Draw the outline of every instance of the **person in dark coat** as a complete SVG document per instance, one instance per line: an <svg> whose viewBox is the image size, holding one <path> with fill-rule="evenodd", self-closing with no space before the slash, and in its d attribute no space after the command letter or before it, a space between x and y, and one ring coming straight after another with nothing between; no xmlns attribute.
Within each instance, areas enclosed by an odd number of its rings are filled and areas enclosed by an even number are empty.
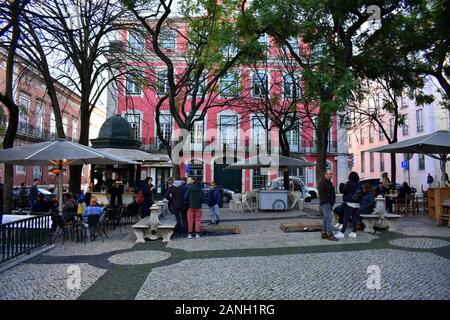
<svg viewBox="0 0 450 320"><path fill-rule="evenodd" d="M144 201L141 208L142 208L142 217L150 216L150 208L154 203L154 199L153 195L155 190L155 186L152 183L152 179L151 177L147 177L142 184L141 187L142 194L144 198Z"/></svg>
<svg viewBox="0 0 450 320"><path fill-rule="evenodd" d="M115 182L114 181L110 190L110 205L115 206L116 204L118 205L122 205L123 203L122 197L123 193L123 189L120 185Z"/></svg>
<svg viewBox="0 0 450 320"><path fill-rule="evenodd" d="M211 187L207 194L207 203L210 209L211 216L211 220L210 225L216 225L220 222L219 213L219 206L221 193L215 182L211 182Z"/></svg>
<svg viewBox="0 0 450 320"><path fill-rule="evenodd" d="M325 174L323 179L319 182L319 186L318 191L319 191L320 207L323 213L323 219L321 239L326 239L332 241L336 241L338 240L334 235L332 231L332 209L335 203L336 197L335 193L335 189L332 182L332 175L331 171L327 171Z"/></svg>
<svg viewBox="0 0 450 320"><path fill-rule="evenodd" d="M31 209L31 214L36 213L42 213L50 211L51 206L49 202L46 201L44 195L40 193L39 192L37 200L33 205Z"/></svg>
<svg viewBox="0 0 450 320"><path fill-rule="evenodd" d="M194 220L195 222L195 228L196 238L200 238L200 232L202 217L202 209L203 192L199 181L189 177L188 180L188 186L187 191L185 195L185 200L187 200L189 207L187 214L188 226L188 238L191 239L194 228Z"/></svg>
<svg viewBox="0 0 450 320"><path fill-rule="evenodd" d="M183 215L182 213L184 205L184 190L183 181L176 179L167 190L165 194L165 198L169 201L169 209L175 216L177 221L177 225L175 229L175 232L181 235L185 234L185 229L187 229L187 226L183 220Z"/></svg>
<svg viewBox="0 0 450 320"><path fill-rule="evenodd" d="M25 209L28 207L29 203L28 195L28 191L25 183L21 183L21 186L19 192L19 206L21 209Z"/></svg>
<svg viewBox="0 0 450 320"><path fill-rule="evenodd" d="M364 194L360 203L360 206L356 214L358 223L362 221L360 216L363 214L371 214L375 208L376 203L375 202L375 197L376 193L373 188L370 184L364 184L363 187Z"/></svg>
<svg viewBox="0 0 450 320"><path fill-rule="evenodd" d="M397 199L401 200L406 199L406 197L411 195L412 193L411 189L408 184L407 182L403 182L402 186L399 190L399 192L396 198Z"/></svg>
<svg viewBox="0 0 450 320"><path fill-rule="evenodd" d="M359 175L354 171L349 174L348 182L345 184L341 183L339 187L339 191L343 194L343 200L346 204L346 208L344 214L343 225L341 231L335 235L337 239L344 238L346 229L348 225L350 217L352 217L352 225L353 231L349 235L350 238L356 238L357 225L358 221L357 214L357 210L360 206L361 198L360 200L359 195L363 195L359 185Z"/></svg>
<svg viewBox="0 0 450 320"><path fill-rule="evenodd" d="M31 208L36 202L37 202L38 198L39 191L37 186L39 182L39 178L38 180L37 178L33 180L33 185L30 187L29 192L29 198Z"/></svg>

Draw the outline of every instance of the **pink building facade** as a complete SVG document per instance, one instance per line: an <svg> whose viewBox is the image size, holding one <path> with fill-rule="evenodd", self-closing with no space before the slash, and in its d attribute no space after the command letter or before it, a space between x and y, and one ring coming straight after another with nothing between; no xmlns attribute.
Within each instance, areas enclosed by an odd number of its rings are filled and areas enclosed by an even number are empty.
<svg viewBox="0 0 450 320"><path fill-rule="evenodd" d="M218 104L223 106L209 109L203 121L196 122L180 157L181 176L187 174L187 165L190 169L189 174L200 178L205 182L215 181L227 188L237 191L246 191L265 187L274 178L279 176L280 172L272 172L268 175L260 170L222 171L226 166L236 161L264 152L266 131L261 124L261 115L247 110L246 106L260 98L261 89L256 82L262 76L268 85L269 95L277 93L286 100L290 98L284 90L290 86L284 82L283 71L276 59L278 49L270 36L260 40L265 41L268 47L267 58L271 62L264 66L249 67L244 65L236 67L219 81L219 87L223 83L236 85L233 107L226 104L227 96L215 98ZM157 132L154 107L166 92L167 88L163 80L167 76L165 64L152 53L148 38L140 37L132 32L124 32L121 40L122 50L140 52L147 62L140 64L136 62L135 67L142 67L142 75L150 85L140 86L129 77L121 77L119 86L108 89L107 118L115 114L119 114L128 120L135 129L136 137L142 141L142 150L167 155L157 136ZM291 155L316 163L316 147L314 130L310 119L299 119L298 127L288 133ZM188 48L182 35L186 33L186 27L180 23L177 27L178 33L168 29L162 47L173 60L177 74L187 67L182 58ZM181 132L169 112L168 102L161 107L160 125L165 137L172 141L177 141ZM152 176L158 188L163 188L163 182L166 177L171 175L169 164L143 166L142 176ZM329 138L329 154L327 160L328 167L336 173L337 139L336 117L333 117ZM291 175L303 177L306 184L310 186L315 185L315 168L312 166L304 169L292 170ZM270 132L270 149L272 153L278 151L278 133L273 128ZM303 48L300 40L292 40L298 48Z"/></svg>

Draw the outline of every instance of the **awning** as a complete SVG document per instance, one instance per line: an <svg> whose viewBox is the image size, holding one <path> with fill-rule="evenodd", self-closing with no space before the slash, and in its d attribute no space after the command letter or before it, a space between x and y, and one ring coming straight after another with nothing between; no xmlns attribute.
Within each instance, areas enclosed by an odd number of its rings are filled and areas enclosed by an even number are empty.
<svg viewBox="0 0 450 320"><path fill-rule="evenodd" d="M148 153L137 149L131 149L109 148L97 148L95 149L106 153L111 154L125 158L135 161L145 163L163 163L171 166L171 162L169 157L164 155Z"/></svg>

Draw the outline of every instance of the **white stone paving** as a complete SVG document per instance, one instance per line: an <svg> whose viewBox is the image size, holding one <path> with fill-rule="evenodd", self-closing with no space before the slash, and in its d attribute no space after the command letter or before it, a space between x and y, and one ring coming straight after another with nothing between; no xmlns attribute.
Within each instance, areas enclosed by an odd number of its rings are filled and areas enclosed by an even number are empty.
<svg viewBox="0 0 450 320"><path fill-rule="evenodd" d="M186 260L173 265L153 269L135 299L288 299L448 299L450 295L450 265L447 260L430 253L414 253L385 249L376 251L346 252L250 257L242 257ZM367 283L368 277L367 268L372 265L378 266L381 271L381 290L368 290Z"/></svg>
<svg viewBox="0 0 450 320"><path fill-rule="evenodd" d="M0 300L73 300L77 298L103 275L107 271L102 269L94 267L88 264L83 263L81 264L45 264L37 265L21 264L0 274ZM69 277L73 276L77 273L72 270L67 268L75 266L79 267L80 273L79 289L76 281L70 281Z"/></svg>
<svg viewBox="0 0 450 320"><path fill-rule="evenodd" d="M155 263L161 261L168 259L171 255L170 253L154 250L148 250L144 251L135 251L122 253L114 255L108 258L111 263L123 265L134 265Z"/></svg>

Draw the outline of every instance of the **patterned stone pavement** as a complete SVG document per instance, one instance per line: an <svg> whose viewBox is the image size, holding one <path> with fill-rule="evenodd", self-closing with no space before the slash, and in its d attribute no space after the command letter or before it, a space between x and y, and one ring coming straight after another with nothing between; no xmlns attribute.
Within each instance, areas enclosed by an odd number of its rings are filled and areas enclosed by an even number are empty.
<svg viewBox="0 0 450 320"><path fill-rule="evenodd" d="M143 244L135 244L130 227L110 232L108 240L83 243L66 242L56 244L55 248L45 253L0 274L0 299L161 299L346 299L448 299L450 295L450 228L434 226L434 222L423 216L401 218L397 232L358 233L357 239L346 238L338 242L322 240L319 232L283 233L280 228L280 223L297 221L308 218L308 214L299 212L281 213L256 213L241 215L222 210L222 224L239 224L241 235L206 235L199 239L175 238L167 244L160 241L148 241ZM204 209L204 221L210 218Z"/></svg>

